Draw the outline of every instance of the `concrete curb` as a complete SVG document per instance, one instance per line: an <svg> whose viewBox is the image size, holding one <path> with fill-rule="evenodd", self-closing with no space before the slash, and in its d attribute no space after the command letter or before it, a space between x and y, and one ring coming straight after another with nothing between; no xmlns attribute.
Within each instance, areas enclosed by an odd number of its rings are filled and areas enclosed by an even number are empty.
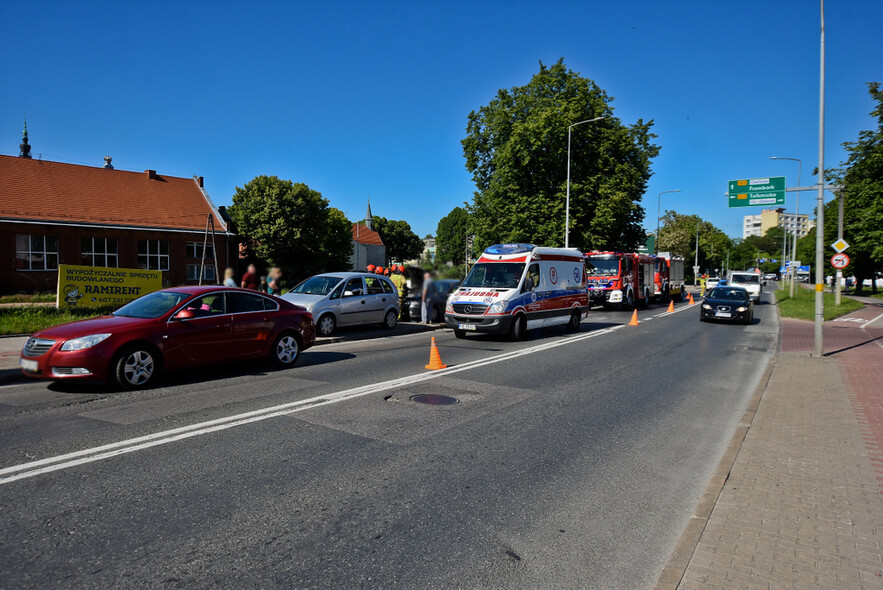
<svg viewBox="0 0 883 590"><path fill-rule="evenodd" d="M397 334L393 331L386 336L378 337L367 336L363 338L349 336L334 336L317 338L313 346L317 346L329 344L334 344L344 342L355 342L379 339L399 338L427 332L433 332L447 327L443 324L433 324L429 325L421 325L421 329L412 332L401 334Z"/></svg>
<svg viewBox="0 0 883 590"><path fill-rule="evenodd" d="M709 518L724 487L750 428L773 372L778 356L773 356L759 382L739 425L729 443L719 464L700 498L698 505L685 530L674 549L655 586L659 590L674 590L679 586L707 524Z"/></svg>

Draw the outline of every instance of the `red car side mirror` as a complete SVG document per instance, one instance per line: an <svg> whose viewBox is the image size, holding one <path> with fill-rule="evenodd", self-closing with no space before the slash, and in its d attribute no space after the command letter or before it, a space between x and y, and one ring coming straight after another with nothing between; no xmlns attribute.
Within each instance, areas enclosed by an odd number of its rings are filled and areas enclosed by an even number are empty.
<svg viewBox="0 0 883 590"><path fill-rule="evenodd" d="M190 309L184 309L175 314L173 319L178 320L190 319L196 317L196 315L194 311Z"/></svg>

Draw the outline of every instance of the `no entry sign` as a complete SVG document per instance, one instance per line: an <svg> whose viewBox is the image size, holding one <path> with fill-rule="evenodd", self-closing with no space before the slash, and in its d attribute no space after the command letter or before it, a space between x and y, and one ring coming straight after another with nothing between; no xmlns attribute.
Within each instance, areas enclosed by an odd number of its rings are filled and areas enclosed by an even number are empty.
<svg viewBox="0 0 883 590"><path fill-rule="evenodd" d="M836 269L842 269L848 266L850 261L849 256L843 253L839 253L832 256L830 260L832 266Z"/></svg>

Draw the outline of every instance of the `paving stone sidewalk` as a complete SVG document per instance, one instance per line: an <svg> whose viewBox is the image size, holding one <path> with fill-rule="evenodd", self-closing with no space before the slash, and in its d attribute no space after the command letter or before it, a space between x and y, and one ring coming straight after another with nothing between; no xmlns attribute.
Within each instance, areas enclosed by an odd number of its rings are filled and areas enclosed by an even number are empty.
<svg viewBox="0 0 883 590"><path fill-rule="evenodd" d="M883 588L883 352L880 308L865 308L824 326L826 358L816 359L808 356L813 346L813 325L809 322L783 319L781 350L751 426L678 588Z"/></svg>

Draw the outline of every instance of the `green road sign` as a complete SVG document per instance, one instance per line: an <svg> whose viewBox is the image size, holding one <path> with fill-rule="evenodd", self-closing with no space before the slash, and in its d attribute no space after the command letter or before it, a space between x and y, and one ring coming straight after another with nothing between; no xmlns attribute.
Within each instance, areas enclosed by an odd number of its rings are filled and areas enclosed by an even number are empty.
<svg viewBox="0 0 883 590"><path fill-rule="evenodd" d="M728 199L729 207L739 207L773 205L785 205L785 194L786 178L782 177L731 180L728 184Z"/></svg>

